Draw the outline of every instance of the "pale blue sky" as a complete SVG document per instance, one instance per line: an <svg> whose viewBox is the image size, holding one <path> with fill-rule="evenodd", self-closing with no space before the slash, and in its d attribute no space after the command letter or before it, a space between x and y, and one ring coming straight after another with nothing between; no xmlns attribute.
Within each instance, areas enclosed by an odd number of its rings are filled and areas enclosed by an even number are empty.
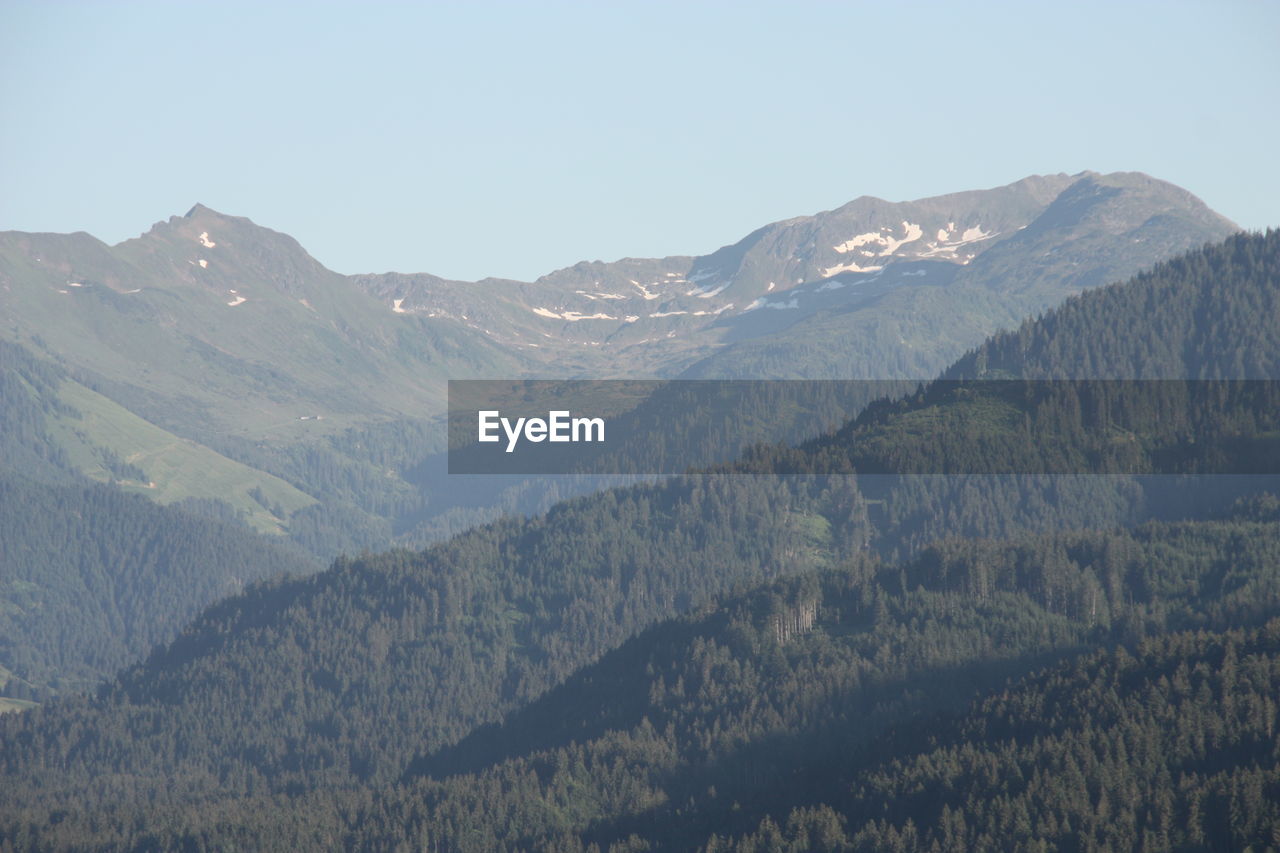
<svg viewBox="0 0 1280 853"><path fill-rule="evenodd" d="M1248 229L1280 224L1280 2L867 3L427 3L423 4L0 2L0 229L89 232L113 244L199 202L294 235L317 259L340 272L425 271L451 277L533 277L580 260L709 252L770 221L829 209L864 194L899 200L1003 184L1032 173L1139 170L1181 185Z"/></svg>

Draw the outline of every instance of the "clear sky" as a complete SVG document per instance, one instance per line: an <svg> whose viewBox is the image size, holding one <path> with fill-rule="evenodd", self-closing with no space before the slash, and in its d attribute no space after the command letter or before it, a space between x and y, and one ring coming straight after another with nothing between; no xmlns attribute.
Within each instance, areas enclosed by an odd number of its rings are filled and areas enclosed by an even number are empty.
<svg viewBox="0 0 1280 853"><path fill-rule="evenodd" d="M452 278L533 277L582 260L707 253L771 221L832 208L864 194L899 200L1004 184L1033 173L1139 170L1183 186L1247 229L1280 224L1280 2L1252 2L768 3L453 2L449 3L0 2L0 229L89 232L113 244L199 202L293 235L321 262L341 272L424 271Z"/></svg>

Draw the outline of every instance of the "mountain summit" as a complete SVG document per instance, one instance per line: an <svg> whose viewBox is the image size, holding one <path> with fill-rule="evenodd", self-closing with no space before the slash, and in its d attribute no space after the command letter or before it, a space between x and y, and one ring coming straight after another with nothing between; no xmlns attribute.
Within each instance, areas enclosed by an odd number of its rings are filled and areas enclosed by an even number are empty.
<svg viewBox="0 0 1280 853"><path fill-rule="evenodd" d="M864 196L833 210L773 223L706 255L580 263L530 281L450 281L424 273L344 276L324 268L292 237L199 204L114 247L86 235L0 233L0 337L68 370L74 381L136 417L258 469L266 452L290 455L268 466L275 477L287 473L311 496L334 492L327 478L357 455L365 479L409 495L419 490L367 458L369 436L338 439L350 429L412 423L419 457L395 459L405 471L435 449L423 424L443 411L447 379L487 377L928 378L988 336L1085 289L1123 279L1167 257L1228 235L1236 227L1184 190L1140 173L1032 176L1003 187L898 203ZM315 466L316 453L340 455L315 482L296 471ZM90 444L114 447L87 422L76 427ZM161 493L172 479L165 470L144 471ZM187 447L157 434L156 448Z"/></svg>
<svg viewBox="0 0 1280 853"><path fill-rule="evenodd" d="M416 314L484 330L520 351L554 350L556 367L591 375L631 372L685 372L692 376L774 376L785 361L785 376L841 376L930 375L988 332L1089 287L1126 277L1168 255L1221 238L1237 228L1185 190L1139 173L1032 176L1003 187L900 203L863 196L837 209L768 225L706 256L577 263L531 282L452 282L425 275L356 276L353 282L398 313ZM827 320L839 314L837 336L854 329L864 345L852 349L865 357L839 366L805 353L833 336ZM954 330L936 308L942 305L964 328ZM756 351L762 344L777 351L765 362ZM877 340L887 318L896 335ZM746 341L751 345L715 355L727 345ZM872 339L880 358L865 348Z"/></svg>

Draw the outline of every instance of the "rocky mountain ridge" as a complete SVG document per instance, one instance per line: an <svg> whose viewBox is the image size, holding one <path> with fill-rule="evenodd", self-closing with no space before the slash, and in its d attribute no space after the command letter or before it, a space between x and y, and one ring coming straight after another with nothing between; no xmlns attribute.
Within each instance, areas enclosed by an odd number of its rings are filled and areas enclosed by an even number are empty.
<svg viewBox="0 0 1280 853"><path fill-rule="evenodd" d="M1012 313L1046 307L1058 298L1132 273L1176 242L1184 249L1228 234L1235 227L1185 191L1138 173L1085 174L1034 176L1000 188L899 203L864 196L837 209L767 225L732 245L703 256L583 262L527 282L488 280L473 283L448 281L433 276L393 274L355 276L356 286L384 301L392 311L461 323L536 357L549 349L595 371L613 372L607 353L626 354L627 369L642 367L658 373L691 368L703 377L717 374L697 367L697 354L739 341L774 336L817 315L867 311L897 289L968 287L1025 293ZM1006 280L1011 262L1027 268L1021 282ZM1115 257L1123 250L1144 260L1135 268ZM985 254L995 249L1000 262L982 263Z"/></svg>
<svg viewBox="0 0 1280 853"><path fill-rule="evenodd" d="M432 538L458 484L443 485L428 462L445 444L436 418L444 411L448 378L700 378L927 379L1000 328L1009 328L1083 290L1126 278L1168 257L1225 236L1236 227L1184 190L1138 173L1029 177L1008 186L898 203L863 197L832 211L775 222L707 255L578 263L530 282L491 279L460 283L425 274L341 275L325 268L288 235L199 205L113 247L85 234L0 233L0 338L58 369L57 400L31 400L32 411L48 409L43 433L70 469L98 480L123 478L153 499L205 498L233 483L233 511L248 513L258 530L284 532L318 555L385 545L406 534L416 543ZM445 527L456 530L495 508L469 505Z"/></svg>

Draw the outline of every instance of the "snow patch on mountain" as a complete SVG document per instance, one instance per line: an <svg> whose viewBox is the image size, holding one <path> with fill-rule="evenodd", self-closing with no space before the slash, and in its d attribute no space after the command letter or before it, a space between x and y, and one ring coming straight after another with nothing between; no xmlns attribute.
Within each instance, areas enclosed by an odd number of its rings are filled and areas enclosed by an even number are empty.
<svg viewBox="0 0 1280 853"><path fill-rule="evenodd" d="M210 239L208 232L202 232L197 239L204 248L212 248L216 247L217 243Z"/></svg>
<svg viewBox="0 0 1280 853"><path fill-rule="evenodd" d="M878 232L867 232L867 233L856 235L849 240L833 247L835 251L842 254L847 253L864 245L872 243L882 243L883 239L882 235Z"/></svg>
<svg viewBox="0 0 1280 853"><path fill-rule="evenodd" d="M975 255L966 255L963 261L956 251L964 246L990 239L1000 234L984 231L980 224L965 228L959 235L957 239L951 239L951 234L957 230L954 223L949 223L947 229L939 229L937 240L926 244L926 249L918 253L918 257L927 257L946 256L953 260L959 260L964 264Z"/></svg>
<svg viewBox="0 0 1280 853"><path fill-rule="evenodd" d="M570 322L578 322L584 320L593 320L597 319L616 320L617 318L602 312L588 315L573 311L566 311L562 313L558 313L544 308L539 307L531 310L537 315L551 319L558 319Z"/></svg>
<svg viewBox="0 0 1280 853"><path fill-rule="evenodd" d="M634 280L630 280L631 284L638 288L641 292L645 300L651 300L660 298L660 294L650 292L645 286ZM653 286L657 286L656 281Z"/></svg>
<svg viewBox="0 0 1280 853"><path fill-rule="evenodd" d="M863 246L876 245L881 247L878 253L863 250L862 255L868 257L876 255L886 257L895 253L902 246L920 239L923 235L922 226L904 220L901 224L904 236L900 239L892 237L892 229L887 226L882 227L880 231L861 234L833 247L837 253L846 254ZM886 230L889 234L882 234Z"/></svg>
<svg viewBox="0 0 1280 853"><path fill-rule="evenodd" d="M822 270L821 274L823 278L829 278L844 272L855 272L860 273L875 272L883 269L883 265L874 265L860 266L856 261L843 264L839 264Z"/></svg>
<svg viewBox="0 0 1280 853"><path fill-rule="evenodd" d="M742 313L744 313L761 308L776 310L782 310L799 309L799 304L798 299L794 298L785 302L780 301L774 302L768 301L762 297L755 300L743 309Z"/></svg>

